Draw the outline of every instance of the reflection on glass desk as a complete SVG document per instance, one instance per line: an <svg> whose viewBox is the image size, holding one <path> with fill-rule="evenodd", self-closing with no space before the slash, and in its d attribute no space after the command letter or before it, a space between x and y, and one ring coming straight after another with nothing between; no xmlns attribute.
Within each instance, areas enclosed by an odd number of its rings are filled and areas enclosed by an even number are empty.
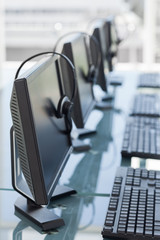
<svg viewBox="0 0 160 240"><path fill-rule="evenodd" d="M108 203L108 199L104 196L103 197L99 196L73 196L64 198L60 200L57 200L50 204L49 208L54 208L56 213L60 214L63 218L66 224L65 226L50 232L46 233L42 232L34 225L31 222L27 221L23 218L20 220L16 215L16 211L14 215L14 210L13 205L15 200L17 196L17 193L10 191L2 191L1 189L0 194L1 203L0 208L0 239L13 240L24 240L28 239L41 240L41 239L46 240L56 239L59 240L66 239L70 240L75 239L80 240L89 238L93 237L93 239L102 239L101 234L100 234L104 219Z"/></svg>
<svg viewBox="0 0 160 240"><path fill-rule="evenodd" d="M0 92L0 168L0 239L13 240L27 240L25 239L44 240L61 239L68 240L77 239L75 240L90 239L102 239L101 233L109 200L108 196L111 191L117 166L121 165L126 166L154 168L160 169L160 163L154 160L134 159L121 159L121 148L126 119L128 114L132 99L134 93L137 85L138 74L134 72L123 72L123 86L116 90L115 102L114 109L101 112L97 110L93 112L93 116L89 119L88 126L92 126L92 117L95 118L101 115L96 125L97 134L91 136L82 140L91 142L92 148L86 153L72 153L60 179L59 184L69 186L77 190L78 194L76 195L54 201L48 207L55 207L55 211L63 217L66 225L63 227L47 234L43 233L29 222L19 219L14 213L14 204L18 195L12 188L11 180L10 157L10 143L9 132L12 124L11 119L9 105L12 86L12 82L8 82ZM13 74L11 74L9 79L13 79Z"/></svg>

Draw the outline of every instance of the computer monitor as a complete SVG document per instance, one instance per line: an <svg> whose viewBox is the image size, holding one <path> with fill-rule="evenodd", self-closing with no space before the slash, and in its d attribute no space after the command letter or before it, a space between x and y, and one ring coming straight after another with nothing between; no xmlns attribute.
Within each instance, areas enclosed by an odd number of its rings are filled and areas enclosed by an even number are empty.
<svg viewBox="0 0 160 240"><path fill-rule="evenodd" d="M113 69L114 61L116 54L115 56L117 50L118 40L115 36L111 38L113 38L112 44L110 43L111 41L109 30L110 28L110 17L109 20L102 19L96 20L92 26L92 34L97 40L99 44L101 52L102 59L99 74L97 81L97 82L105 92L106 90L108 96L104 97L104 99L108 99L110 100L113 96L114 95L111 96L108 91L108 86L111 85L114 87L121 86L122 84L122 79L121 77L116 75L111 72ZM116 51L110 51L114 49L116 49ZM113 29L116 31L116 28Z"/></svg>
<svg viewBox="0 0 160 240"><path fill-rule="evenodd" d="M78 89L75 104L75 110L74 114L73 119L75 119L76 126L82 130L78 129L79 135L84 135L96 132L95 131L91 131L87 129L84 129L86 121L90 113L94 106L99 109L112 109L112 103L99 100L100 98L96 92L97 82L97 78L99 78L101 82L105 82L104 84L106 88L106 80L100 79L101 76L104 77L104 70L102 70L101 59L101 51L97 40L94 35L90 36L89 34L85 33L80 33L73 36L74 37L65 42L63 46L63 53L70 58L74 65L77 73ZM106 100L112 100L113 97L110 94L106 95L103 91L103 97ZM67 85L69 83L64 84Z"/></svg>
<svg viewBox="0 0 160 240"><path fill-rule="evenodd" d="M105 64L104 61L105 57L104 56L105 51L106 53L106 48L104 40L103 34L102 30L103 32L102 26L98 26L93 29L92 36L96 38L98 42L100 51L101 51L101 58L97 80L96 84L97 84L101 87L103 91L107 92L108 91L107 82L107 81L104 70L105 66L103 65ZM95 47L91 41L91 52L93 60L94 62L96 59L96 54L94 49Z"/></svg>
<svg viewBox="0 0 160 240"><path fill-rule="evenodd" d="M109 67L109 71L113 71L114 65L114 60L117 55L118 49L119 40L118 35L116 30L116 26L113 17L108 17L104 22L103 28L104 32L104 34L107 50L106 58L108 59Z"/></svg>
<svg viewBox="0 0 160 240"><path fill-rule="evenodd" d="M85 36L82 34L73 34L73 36L71 36L64 42L63 46L62 53L66 55L73 63L75 67L77 78L77 90L74 102L74 107L72 115L72 117L77 128L84 128L89 115L94 107L95 105L95 100L93 95L93 91L92 84L89 80L88 78L90 69L89 58L86 45ZM67 82L67 78L62 78L66 81L63 82L66 94L70 97L72 90L72 80L70 75ZM62 69L64 76L66 71L66 69ZM60 60L63 61L63 59Z"/></svg>
<svg viewBox="0 0 160 240"><path fill-rule="evenodd" d="M57 118L55 109L57 109L61 96L60 89L61 80L58 75L60 65L58 63L60 57L52 56L42 60L42 61L14 81L10 105L13 124L11 131L11 148L12 170L12 181L14 189L26 198L21 197L15 204L16 210L23 214L28 218L40 226L44 230L46 230L64 225L64 220L54 215L54 213L46 208L41 206L49 203L55 191L58 191L57 184L63 170L72 151L70 133L67 128L66 120L65 116L61 118Z"/></svg>

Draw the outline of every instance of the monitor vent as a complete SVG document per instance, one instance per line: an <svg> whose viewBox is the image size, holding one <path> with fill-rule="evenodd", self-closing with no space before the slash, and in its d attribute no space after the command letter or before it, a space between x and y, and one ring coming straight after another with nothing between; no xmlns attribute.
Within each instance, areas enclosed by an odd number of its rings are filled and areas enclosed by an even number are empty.
<svg viewBox="0 0 160 240"><path fill-rule="evenodd" d="M34 192L31 177L31 175L28 163L27 155L24 138L23 132L20 115L18 109L18 103L15 88L13 88L13 90L11 100L11 111L13 123L13 125L16 137L16 141L18 148L19 157L22 170L23 173L29 188L31 192L33 197L34 197Z"/></svg>

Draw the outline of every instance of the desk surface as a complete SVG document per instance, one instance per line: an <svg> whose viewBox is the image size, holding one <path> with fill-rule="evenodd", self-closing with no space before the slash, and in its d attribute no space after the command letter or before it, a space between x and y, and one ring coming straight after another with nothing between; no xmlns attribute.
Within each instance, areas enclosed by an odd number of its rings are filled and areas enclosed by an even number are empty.
<svg viewBox="0 0 160 240"><path fill-rule="evenodd" d="M134 158L132 163L130 159L121 159L121 147L124 129L129 107L131 104L132 98L135 91L138 73L134 72L118 72L124 78L123 86L116 89L115 105L115 109L107 111L94 110L87 123L88 127L92 121L93 117L99 119L96 126L97 134L91 136L86 139L92 143L92 150L82 153L72 153L60 179L60 184L69 186L77 190L78 194L73 196L54 201L50 204L50 208L54 207L56 213L63 217L66 225L48 234L39 232L32 224L18 218L14 212L14 203L19 195L12 189L11 180L10 155L10 144L9 133L12 122L11 119L9 105L12 87L12 81L8 81L4 88L0 90L0 146L0 239L13 240L20 240L31 239L38 240L45 239L43 240L60 239L69 240L73 239L77 240L88 239L102 239L100 232L101 232L104 221L109 199L108 197L111 191L115 173L117 166L122 165L130 166L131 164L136 167L142 166L146 166L146 161ZM5 74L5 78L10 79L14 79L15 70L9 68Z"/></svg>

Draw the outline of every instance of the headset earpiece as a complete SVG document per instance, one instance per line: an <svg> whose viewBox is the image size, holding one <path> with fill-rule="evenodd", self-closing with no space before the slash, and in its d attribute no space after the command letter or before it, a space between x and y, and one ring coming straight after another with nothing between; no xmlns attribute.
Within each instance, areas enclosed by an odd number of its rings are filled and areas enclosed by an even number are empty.
<svg viewBox="0 0 160 240"><path fill-rule="evenodd" d="M73 104L69 99L67 96L62 96L59 101L57 108L57 117L59 118L61 118L65 115L66 116L70 115L72 110Z"/></svg>
<svg viewBox="0 0 160 240"><path fill-rule="evenodd" d="M96 70L94 65L92 64L91 64L89 69L88 78L89 83L90 82L94 82L94 79L96 74Z"/></svg>
<svg viewBox="0 0 160 240"><path fill-rule="evenodd" d="M73 106L73 104L69 99L67 96L63 96L59 101L57 109L57 118L60 118L65 117L66 122L67 132L69 132L70 133L72 129L72 123L71 114Z"/></svg>

